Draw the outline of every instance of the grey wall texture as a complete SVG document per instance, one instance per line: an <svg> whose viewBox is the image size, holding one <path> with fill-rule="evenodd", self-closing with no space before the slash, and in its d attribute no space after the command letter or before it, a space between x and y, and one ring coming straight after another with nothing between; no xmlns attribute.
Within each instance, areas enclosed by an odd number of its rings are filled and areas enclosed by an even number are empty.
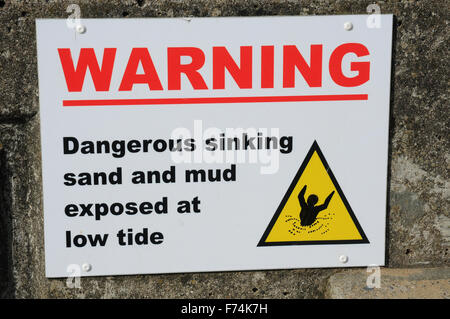
<svg viewBox="0 0 450 319"><path fill-rule="evenodd" d="M136 297L151 298L295 298L354 297L362 293L371 298L365 286L365 277L353 275L355 269L317 269L241 272L150 275L82 278L82 289L67 289L65 279L45 279L39 117L35 24L35 18L67 18L66 8L70 3L80 4L82 18L174 17L296 15L368 14L366 7L372 3L378 4L382 13L394 13L394 30L390 133L387 239L386 253L387 261L386 271L393 269L400 272L383 276L407 285L419 279L430 284L444 284L436 296L448 297L450 228L449 135L449 31L448 20L450 3L446 1L400 1L258 0L196 0L58 1L22 1L0 0L0 296L22 298L132 298ZM397 268L416 268L412 275L409 269L403 272ZM391 292L398 284L390 283ZM416 272L427 275L417 277ZM373 297L381 295L378 290Z"/></svg>

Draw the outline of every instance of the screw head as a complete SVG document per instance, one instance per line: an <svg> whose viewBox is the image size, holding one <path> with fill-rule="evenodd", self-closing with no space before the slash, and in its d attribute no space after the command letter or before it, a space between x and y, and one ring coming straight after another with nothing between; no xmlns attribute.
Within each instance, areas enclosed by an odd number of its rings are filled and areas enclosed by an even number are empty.
<svg viewBox="0 0 450 319"><path fill-rule="evenodd" d="M85 26L80 24L81 25L76 25L76 31L81 34L85 33L86 32L86 28Z"/></svg>
<svg viewBox="0 0 450 319"><path fill-rule="evenodd" d="M344 25L344 29L347 31L349 31L353 29L353 24L350 22L345 22Z"/></svg>
<svg viewBox="0 0 450 319"><path fill-rule="evenodd" d="M339 256L339 260L340 262L345 264L346 263L348 262L348 256L344 255L340 255L342 256Z"/></svg>
<svg viewBox="0 0 450 319"><path fill-rule="evenodd" d="M91 264L85 263L82 265L82 270L86 272L89 272L92 268Z"/></svg>

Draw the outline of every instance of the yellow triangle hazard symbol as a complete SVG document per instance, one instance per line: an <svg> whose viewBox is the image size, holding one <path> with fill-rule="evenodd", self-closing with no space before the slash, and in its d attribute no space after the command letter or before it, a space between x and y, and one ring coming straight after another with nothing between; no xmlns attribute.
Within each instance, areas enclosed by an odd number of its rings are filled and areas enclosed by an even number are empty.
<svg viewBox="0 0 450 319"><path fill-rule="evenodd" d="M329 244L344 244L369 243L367 238L325 159L316 141L314 142L267 228L257 246L263 246Z"/></svg>

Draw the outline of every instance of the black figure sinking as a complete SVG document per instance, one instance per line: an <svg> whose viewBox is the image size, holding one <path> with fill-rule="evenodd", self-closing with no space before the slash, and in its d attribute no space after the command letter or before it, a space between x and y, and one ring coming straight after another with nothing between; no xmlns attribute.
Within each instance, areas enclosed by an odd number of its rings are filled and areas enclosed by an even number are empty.
<svg viewBox="0 0 450 319"><path fill-rule="evenodd" d="M318 214L323 210L327 208L332 197L334 193L334 190L329 194L322 205L315 206L318 201L318 196L314 194L309 195L306 202L304 197L307 185L305 185L300 192L298 196L301 208L300 215L300 222L302 226L309 226L313 224L316 219Z"/></svg>

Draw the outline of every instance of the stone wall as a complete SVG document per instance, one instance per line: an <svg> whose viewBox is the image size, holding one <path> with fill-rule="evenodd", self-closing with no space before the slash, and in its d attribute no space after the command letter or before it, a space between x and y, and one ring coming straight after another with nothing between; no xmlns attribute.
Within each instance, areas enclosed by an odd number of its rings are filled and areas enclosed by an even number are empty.
<svg viewBox="0 0 450 319"><path fill-rule="evenodd" d="M22 1L0 0L0 296L21 298L126 297L168 298L179 297L206 298L302 298L339 297L339 278L350 274L355 270L321 269L127 276L82 278L82 289L67 289L65 279L46 279L44 271L44 252L38 90L35 26L35 18L67 18L66 8L70 3L80 4L82 18L109 18L202 16L321 15L350 14L367 14L366 7L374 1L303 1L261 0L257 1L235 0L190 0L64 1ZM447 285L449 281L448 271L450 235L450 186L449 179L450 157L448 88L449 84L449 64L448 47L450 31L448 25L449 1L376 1L383 13L393 13L395 17L391 102L387 240L387 268L423 268L434 267L433 274L440 273ZM350 288L356 293L366 285L364 277Z"/></svg>

